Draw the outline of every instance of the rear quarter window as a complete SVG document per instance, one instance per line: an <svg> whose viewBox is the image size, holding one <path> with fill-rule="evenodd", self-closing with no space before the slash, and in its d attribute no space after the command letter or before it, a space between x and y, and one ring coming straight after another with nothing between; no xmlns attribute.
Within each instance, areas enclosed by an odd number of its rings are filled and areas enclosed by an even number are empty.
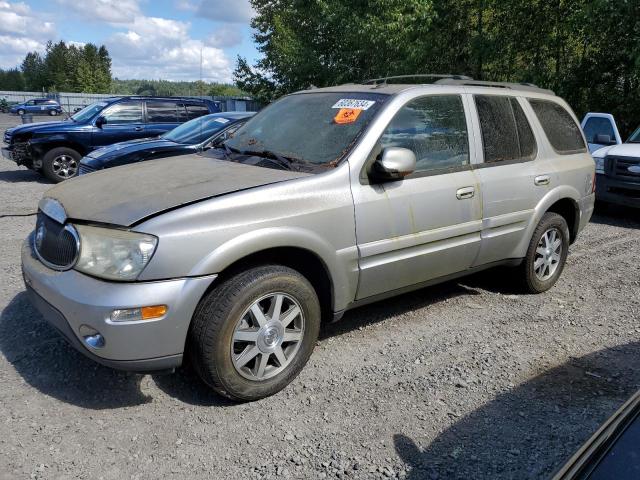
<svg viewBox="0 0 640 480"><path fill-rule="evenodd" d="M528 99L553 149L560 154L570 154L584 152L586 151L586 146L583 139L580 128L574 120L570 113L561 105L551 101L535 99Z"/></svg>
<svg viewBox="0 0 640 480"><path fill-rule="evenodd" d="M187 110L188 118L191 119L197 118L201 116L207 115L210 113L208 107L204 105L200 104L187 104L186 106Z"/></svg>

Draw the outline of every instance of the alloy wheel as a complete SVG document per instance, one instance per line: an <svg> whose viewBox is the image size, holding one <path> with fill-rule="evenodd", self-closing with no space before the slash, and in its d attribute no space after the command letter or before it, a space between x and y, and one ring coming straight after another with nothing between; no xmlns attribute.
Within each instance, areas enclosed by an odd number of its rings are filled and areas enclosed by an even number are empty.
<svg viewBox="0 0 640 480"><path fill-rule="evenodd" d="M64 154L58 156L53 159L52 164L52 169L55 174L59 177L63 179L68 179L76 176L78 169L78 163L76 159L69 155Z"/></svg>
<svg viewBox="0 0 640 480"><path fill-rule="evenodd" d="M536 248L536 253L533 266L536 277L542 281L546 281L554 275L558 268L562 255L563 242L561 232L554 227L547 230L542 236Z"/></svg>
<svg viewBox="0 0 640 480"><path fill-rule="evenodd" d="M305 322L303 311L298 301L289 295L279 292L264 296L254 302L243 314L235 327L231 344L231 355L233 366L239 374L250 380L261 381L274 377L283 371L291 362L298 353L304 336Z"/></svg>

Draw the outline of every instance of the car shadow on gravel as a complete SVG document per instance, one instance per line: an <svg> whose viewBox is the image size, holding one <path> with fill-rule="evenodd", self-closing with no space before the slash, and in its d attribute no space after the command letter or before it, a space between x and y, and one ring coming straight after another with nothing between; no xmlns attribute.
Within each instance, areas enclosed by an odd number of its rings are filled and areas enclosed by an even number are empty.
<svg viewBox="0 0 640 480"><path fill-rule="evenodd" d="M401 433L395 435L393 439L397 454L407 465L409 472L406 480L441 479L456 479L549 478L597 429L609 417L640 387L640 341L603 350L578 358L573 358L561 366L545 371L531 380L501 395L457 422L422 449L415 441Z"/></svg>
<svg viewBox="0 0 640 480"><path fill-rule="evenodd" d="M53 185L53 183L38 173L32 170L24 169L14 170L0 172L0 181L12 183L25 182L30 182L44 184L49 184Z"/></svg>
<svg viewBox="0 0 640 480"><path fill-rule="evenodd" d="M596 203L596 207L593 215L591 219L591 223L601 224L618 227L640 229L640 209L621 206Z"/></svg>
<svg viewBox="0 0 640 480"><path fill-rule="evenodd" d="M152 399L141 392L140 383L143 376L113 370L99 365L88 359L71 347L61 335L43 319L31 305L26 292L21 292L13 298L0 315L0 350L6 359L26 382L38 391L62 401L85 408L94 409L109 409L134 406L150 402Z"/></svg>
<svg viewBox="0 0 640 480"><path fill-rule="evenodd" d="M21 377L32 387L45 394L70 404L89 409L112 409L139 405L151 402L153 398L141 391L141 382L145 375L119 371L98 364L79 353L52 327L42 317L32 306L25 291L16 295L0 315L0 351ZM229 406L233 403L213 393L196 375L190 368L182 368L175 374L155 374L151 377L157 387L171 397L189 404L207 406Z"/></svg>

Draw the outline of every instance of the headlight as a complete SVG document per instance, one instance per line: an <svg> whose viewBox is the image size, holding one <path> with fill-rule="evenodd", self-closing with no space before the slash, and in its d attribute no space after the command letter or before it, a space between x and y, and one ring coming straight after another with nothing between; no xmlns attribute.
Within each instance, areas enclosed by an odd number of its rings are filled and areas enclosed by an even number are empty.
<svg viewBox="0 0 640 480"><path fill-rule="evenodd" d="M75 225L80 237L80 254L75 269L88 274L106 279L126 281L135 280L143 270L150 260L155 250L158 240L155 236L133 232L80 225Z"/></svg>
<svg viewBox="0 0 640 480"><path fill-rule="evenodd" d="M594 157L595 165L595 169L596 173L604 174L604 158L600 157Z"/></svg>

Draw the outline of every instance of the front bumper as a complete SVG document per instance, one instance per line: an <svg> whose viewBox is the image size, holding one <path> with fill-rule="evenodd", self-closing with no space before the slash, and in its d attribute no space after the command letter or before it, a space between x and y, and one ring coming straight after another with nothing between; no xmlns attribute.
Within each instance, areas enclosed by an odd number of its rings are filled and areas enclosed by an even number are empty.
<svg viewBox="0 0 640 480"><path fill-rule="evenodd" d="M25 285L34 305L49 323L55 327L73 346L88 357L104 365L121 370L140 371L164 370L181 365L188 329L197 304L216 276L176 279L163 281L128 283L110 282L96 279L73 270L61 272L52 270L44 266L33 254L30 236L22 246L22 266ZM169 306L167 314L158 320L124 323L112 323L109 316L114 309L129 308L161 304ZM102 348L92 348L86 344L80 332L82 327L83 332L88 328L98 331L106 340Z"/></svg>
<svg viewBox="0 0 640 480"><path fill-rule="evenodd" d="M640 182L633 182L617 180L602 174L597 174L596 183L596 196L597 200L619 205L640 208Z"/></svg>
<svg viewBox="0 0 640 480"><path fill-rule="evenodd" d="M9 160L14 161L13 157L12 152L8 147L2 147L1 150L2 157Z"/></svg>

